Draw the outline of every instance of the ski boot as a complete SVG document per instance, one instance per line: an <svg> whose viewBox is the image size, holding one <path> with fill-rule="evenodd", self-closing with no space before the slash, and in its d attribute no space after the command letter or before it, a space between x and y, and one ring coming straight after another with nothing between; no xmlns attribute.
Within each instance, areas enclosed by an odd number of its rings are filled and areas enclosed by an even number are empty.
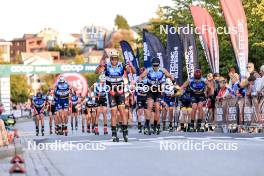
<svg viewBox="0 0 264 176"><path fill-rule="evenodd" d="M127 125L123 125L123 134L124 142L128 142L128 129Z"/></svg>
<svg viewBox="0 0 264 176"><path fill-rule="evenodd" d="M62 125L60 129L60 135L64 135L64 125Z"/></svg>
<svg viewBox="0 0 264 176"><path fill-rule="evenodd" d="M55 129L55 134L58 135L58 126L56 124Z"/></svg>
<svg viewBox="0 0 264 176"><path fill-rule="evenodd" d="M140 125L138 125L138 133L142 133L142 126Z"/></svg>
<svg viewBox="0 0 264 176"><path fill-rule="evenodd" d="M112 141L115 142L119 142L119 138L117 136L117 130L116 132L117 128L112 126Z"/></svg>
<svg viewBox="0 0 264 176"><path fill-rule="evenodd" d="M171 123L169 126L169 132L173 132L173 127Z"/></svg>
<svg viewBox="0 0 264 176"><path fill-rule="evenodd" d="M161 132L160 124L158 124L155 130L157 131L155 132L158 136Z"/></svg>
<svg viewBox="0 0 264 176"><path fill-rule="evenodd" d="M40 128L36 127L36 136L40 135L39 134L39 129Z"/></svg>
<svg viewBox="0 0 264 176"><path fill-rule="evenodd" d="M151 134L155 134L154 124L151 124L151 126L150 130Z"/></svg>
<svg viewBox="0 0 264 176"><path fill-rule="evenodd" d="M44 136L44 128L43 126L41 130L42 136Z"/></svg>
<svg viewBox="0 0 264 176"><path fill-rule="evenodd" d="M151 135L151 132L150 127L144 127L144 135Z"/></svg>
<svg viewBox="0 0 264 176"><path fill-rule="evenodd" d="M90 128L87 128L86 132L88 133L92 133L91 132Z"/></svg>
<svg viewBox="0 0 264 176"><path fill-rule="evenodd" d="M104 135L107 135L108 134L108 130L107 127L104 127Z"/></svg>
<svg viewBox="0 0 264 176"><path fill-rule="evenodd" d="M64 135L67 136L68 134L67 126L65 126L64 129Z"/></svg>
<svg viewBox="0 0 264 176"><path fill-rule="evenodd" d="M188 126L187 131L190 132L194 132L195 131L194 126L194 124L188 124Z"/></svg>
<svg viewBox="0 0 264 176"><path fill-rule="evenodd" d="M94 133L95 135L99 135L99 131L98 127L95 127L95 132Z"/></svg>

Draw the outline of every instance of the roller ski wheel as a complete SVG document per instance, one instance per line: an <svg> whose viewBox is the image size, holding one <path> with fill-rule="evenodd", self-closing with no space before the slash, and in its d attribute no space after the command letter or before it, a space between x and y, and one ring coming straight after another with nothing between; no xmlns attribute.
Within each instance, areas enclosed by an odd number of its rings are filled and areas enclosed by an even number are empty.
<svg viewBox="0 0 264 176"><path fill-rule="evenodd" d="M128 136L124 136L124 142L128 142Z"/></svg>
<svg viewBox="0 0 264 176"><path fill-rule="evenodd" d="M99 135L99 131L97 127L97 130L96 128L94 134L97 135Z"/></svg>
<svg viewBox="0 0 264 176"><path fill-rule="evenodd" d="M203 127L201 127L197 129L197 132L205 132L205 128Z"/></svg>
<svg viewBox="0 0 264 176"><path fill-rule="evenodd" d="M146 127L144 130L144 135L151 135L151 133L150 129Z"/></svg>
<svg viewBox="0 0 264 176"><path fill-rule="evenodd" d="M119 138L115 136L113 136L112 139L113 142L119 142Z"/></svg>
<svg viewBox="0 0 264 176"><path fill-rule="evenodd" d="M193 127L189 127L188 130L188 132L195 132L195 129Z"/></svg>
<svg viewBox="0 0 264 176"><path fill-rule="evenodd" d="M108 133L108 131L106 127L104 127L104 135L107 135Z"/></svg>
<svg viewBox="0 0 264 176"><path fill-rule="evenodd" d="M169 131L170 133L174 131L172 126L170 129L169 127Z"/></svg>
<svg viewBox="0 0 264 176"><path fill-rule="evenodd" d="M161 129L159 128L157 128L156 131L156 135L159 135L161 133Z"/></svg>
<svg viewBox="0 0 264 176"><path fill-rule="evenodd" d="M184 127L182 128L181 128L180 132L186 132L186 128Z"/></svg>

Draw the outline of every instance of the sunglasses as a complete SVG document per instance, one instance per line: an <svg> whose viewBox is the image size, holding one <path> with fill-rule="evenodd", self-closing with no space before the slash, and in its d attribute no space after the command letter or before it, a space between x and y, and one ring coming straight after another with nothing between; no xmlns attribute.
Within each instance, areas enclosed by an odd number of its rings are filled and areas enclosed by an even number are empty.
<svg viewBox="0 0 264 176"><path fill-rule="evenodd" d="M151 65L154 67L159 67L159 65Z"/></svg>

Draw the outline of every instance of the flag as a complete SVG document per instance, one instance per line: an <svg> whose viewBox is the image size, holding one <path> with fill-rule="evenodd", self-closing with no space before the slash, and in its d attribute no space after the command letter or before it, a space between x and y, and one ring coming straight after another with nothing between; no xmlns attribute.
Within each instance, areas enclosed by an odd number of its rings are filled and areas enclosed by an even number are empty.
<svg viewBox="0 0 264 176"><path fill-rule="evenodd" d="M190 27L189 27L185 25L180 25L180 36L183 46L184 54L186 65L187 72L188 76L189 79L193 77L194 76L194 72L198 67L198 56L194 34L190 32Z"/></svg>
<svg viewBox="0 0 264 176"><path fill-rule="evenodd" d="M217 33L214 22L212 18L206 9L196 6L194 6L190 5L190 11L191 11L196 28L199 33L199 37L203 48L205 53L206 58L212 72L215 73L219 73L219 49Z"/></svg>
<svg viewBox="0 0 264 176"><path fill-rule="evenodd" d="M131 46L130 45L127 41L122 40L121 42L120 40L120 44L124 58L126 64L131 63L132 63L133 66L136 70L136 74L139 75L139 65L138 60L135 55L133 51Z"/></svg>
<svg viewBox="0 0 264 176"><path fill-rule="evenodd" d="M152 58L156 57L160 59L160 66L163 67L163 62L165 55L165 51L164 47L158 37L157 37L153 34L144 29L143 32L143 36L144 54L144 65L145 67L149 67L151 66L151 62Z"/></svg>
<svg viewBox="0 0 264 176"><path fill-rule="evenodd" d="M164 60L164 68L166 68L169 72L170 74L174 76L176 82L180 85L182 84L183 62L183 50L179 35L176 32L174 33L169 32L172 31L169 29L173 27L171 26L169 26L169 28L167 36L167 42L166 57Z"/></svg>
<svg viewBox="0 0 264 176"><path fill-rule="evenodd" d="M242 4L241 0L220 0L226 23L227 23L228 28L232 30L230 33L231 40L235 54L241 77L246 77L247 75L247 67L246 69L248 62L248 33L247 22L244 10ZM237 32L233 32L234 29Z"/></svg>

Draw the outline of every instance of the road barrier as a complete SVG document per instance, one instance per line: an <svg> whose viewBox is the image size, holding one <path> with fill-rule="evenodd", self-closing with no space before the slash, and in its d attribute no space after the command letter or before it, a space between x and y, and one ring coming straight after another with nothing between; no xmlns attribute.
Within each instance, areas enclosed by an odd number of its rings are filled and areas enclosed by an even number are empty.
<svg viewBox="0 0 264 176"><path fill-rule="evenodd" d="M244 132L244 131L253 132L252 129L264 131L263 130L264 114L264 98L250 97L238 97L234 98L228 98L222 99L216 102L215 115L215 120L214 125L222 127L227 127L230 133L231 132L239 132L237 131ZM253 104L253 100L258 100L258 102Z"/></svg>

